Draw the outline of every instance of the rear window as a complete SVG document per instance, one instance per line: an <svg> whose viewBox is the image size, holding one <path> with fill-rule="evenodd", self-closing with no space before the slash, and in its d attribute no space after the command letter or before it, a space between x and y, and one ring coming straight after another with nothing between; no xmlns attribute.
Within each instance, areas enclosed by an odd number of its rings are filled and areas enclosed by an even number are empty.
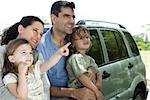
<svg viewBox="0 0 150 100"><path fill-rule="evenodd" d="M110 62L113 61L124 59L128 57L127 49L124 42L122 37L119 31L111 29L110 30L108 29L104 30L99 30L102 32L102 36L103 36L107 51L109 60Z"/></svg>
<svg viewBox="0 0 150 100"><path fill-rule="evenodd" d="M133 56L138 56L139 55L139 51L135 42L130 33L126 32L123 32L128 42L129 47L130 47L133 54Z"/></svg>

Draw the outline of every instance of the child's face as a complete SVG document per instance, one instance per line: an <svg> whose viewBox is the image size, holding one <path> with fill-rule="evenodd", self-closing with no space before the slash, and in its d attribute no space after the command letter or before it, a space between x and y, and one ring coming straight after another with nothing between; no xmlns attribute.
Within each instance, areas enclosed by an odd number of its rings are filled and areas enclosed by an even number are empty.
<svg viewBox="0 0 150 100"><path fill-rule="evenodd" d="M74 45L77 51L81 50L85 50L86 52L87 48L88 50L91 44L90 38L88 32L81 31L80 34L80 36L76 35L75 38L73 45Z"/></svg>
<svg viewBox="0 0 150 100"><path fill-rule="evenodd" d="M31 46L28 44L23 44L21 45L17 48L13 54L12 56L11 54L11 58L13 58L9 61L15 64L16 65L17 65L23 62L24 63L25 63L29 66L31 66L33 62L33 55Z"/></svg>

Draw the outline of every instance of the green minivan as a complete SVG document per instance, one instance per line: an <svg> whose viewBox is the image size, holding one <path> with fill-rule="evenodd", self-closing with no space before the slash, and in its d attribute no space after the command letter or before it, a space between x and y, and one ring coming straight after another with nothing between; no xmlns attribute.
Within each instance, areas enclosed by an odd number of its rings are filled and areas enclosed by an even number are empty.
<svg viewBox="0 0 150 100"><path fill-rule="evenodd" d="M141 58L139 51L135 42L133 38L130 33L129 33L125 27L119 24L115 23L101 21L87 20L79 20L76 25L82 25L88 28L90 32L92 44L92 46L88 52L89 55L94 58L99 67L99 69L102 73L103 80L102 83L102 91L106 100L146 100L147 93L147 89L146 74L145 66Z"/></svg>

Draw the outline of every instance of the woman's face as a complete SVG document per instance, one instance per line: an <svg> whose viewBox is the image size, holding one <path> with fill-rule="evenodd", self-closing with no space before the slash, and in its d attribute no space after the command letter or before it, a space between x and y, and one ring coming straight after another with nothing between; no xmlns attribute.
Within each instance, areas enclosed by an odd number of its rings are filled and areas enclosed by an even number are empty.
<svg viewBox="0 0 150 100"><path fill-rule="evenodd" d="M27 40L30 44L32 47L33 48L35 48L41 39L42 33L43 35L44 26L42 25L43 24L37 21L34 22L30 25L26 27L24 27L21 25L19 25L18 30L19 33L18 38L23 38Z"/></svg>

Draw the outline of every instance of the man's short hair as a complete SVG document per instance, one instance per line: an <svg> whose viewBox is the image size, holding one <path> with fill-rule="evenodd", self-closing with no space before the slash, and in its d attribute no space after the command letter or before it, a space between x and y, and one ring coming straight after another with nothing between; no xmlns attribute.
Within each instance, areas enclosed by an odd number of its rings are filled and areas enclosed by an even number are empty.
<svg viewBox="0 0 150 100"><path fill-rule="evenodd" d="M51 14L53 14L57 16L59 16L57 15L61 12L61 8L64 7L65 8L66 7L70 7L72 10L75 9L75 4L73 2L63 1L57 1L53 3L51 9Z"/></svg>

